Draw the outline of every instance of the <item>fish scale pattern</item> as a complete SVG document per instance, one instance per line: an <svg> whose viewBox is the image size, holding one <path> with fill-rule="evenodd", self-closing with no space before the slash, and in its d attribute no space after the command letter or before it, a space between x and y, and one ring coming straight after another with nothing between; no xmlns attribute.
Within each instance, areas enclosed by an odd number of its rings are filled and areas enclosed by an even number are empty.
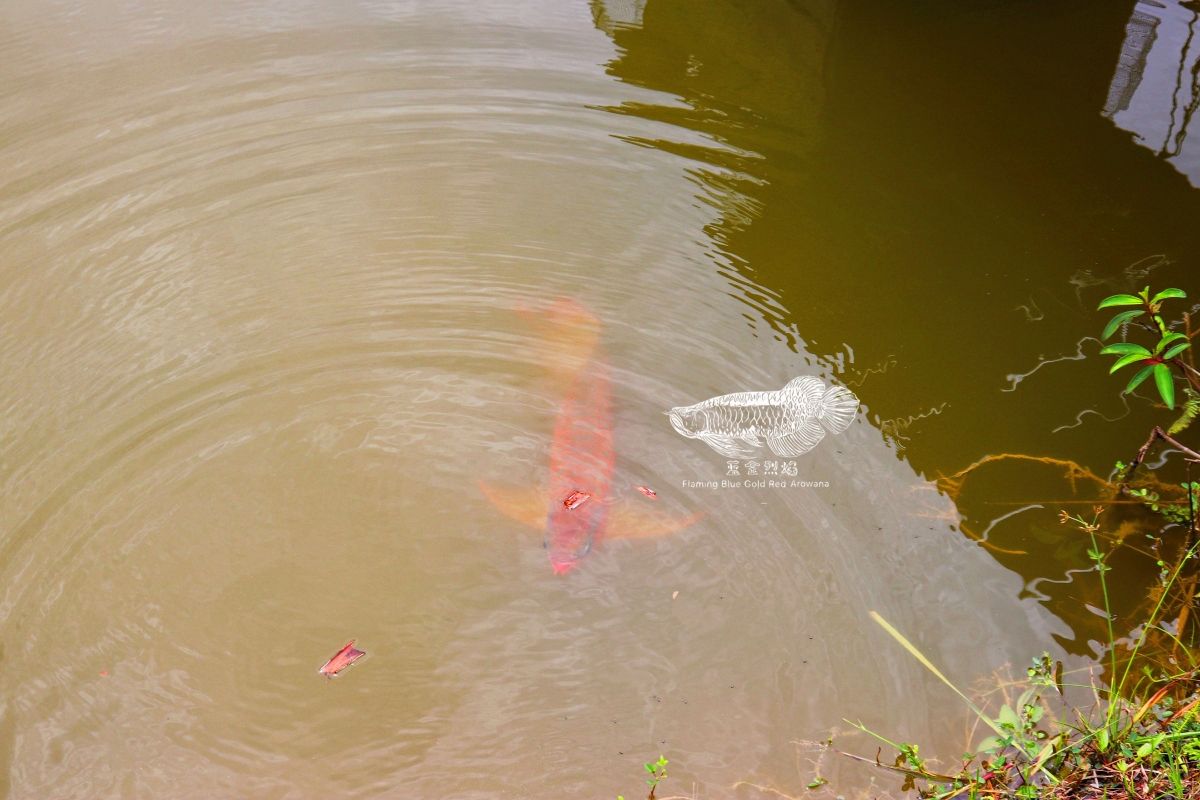
<svg viewBox="0 0 1200 800"><path fill-rule="evenodd" d="M715 450L729 457L750 457L763 443L760 438L766 438L766 444L775 455L790 456L806 453L822 440L826 432L841 433L849 426L857 412L858 399L844 387L827 387L820 379L802 375L780 390L743 392L715 397L690 406L673 408L668 414L673 427L684 436L701 439Z"/></svg>

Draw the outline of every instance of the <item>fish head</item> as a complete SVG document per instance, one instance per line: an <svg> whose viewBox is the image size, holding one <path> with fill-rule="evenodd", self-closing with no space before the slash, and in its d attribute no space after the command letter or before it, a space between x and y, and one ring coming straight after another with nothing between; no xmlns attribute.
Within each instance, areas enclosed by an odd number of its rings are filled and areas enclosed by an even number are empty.
<svg viewBox="0 0 1200 800"><path fill-rule="evenodd" d="M705 411L694 406L687 407L676 407L667 412L671 424L677 433L689 438L696 438L707 432L708 419Z"/></svg>
<svg viewBox="0 0 1200 800"><path fill-rule="evenodd" d="M580 302L568 297L560 297L548 303L520 305L517 310L533 331L540 343L539 359L546 365L551 375L558 379L565 386L587 367L598 348L602 326L598 317Z"/></svg>
<svg viewBox="0 0 1200 800"><path fill-rule="evenodd" d="M578 329L596 333L600 326L600 321L590 309L574 298L563 296L555 299L544 312L549 321L561 328Z"/></svg>

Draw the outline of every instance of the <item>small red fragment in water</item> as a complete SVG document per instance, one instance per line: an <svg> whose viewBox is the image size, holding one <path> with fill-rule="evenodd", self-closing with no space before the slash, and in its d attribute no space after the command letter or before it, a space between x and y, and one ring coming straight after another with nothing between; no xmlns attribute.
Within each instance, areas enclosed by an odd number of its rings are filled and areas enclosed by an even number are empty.
<svg viewBox="0 0 1200 800"><path fill-rule="evenodd" d="M636 487L638 491L647 497L653 500L657 500L657 493L653 490L646 486L640 485Z"/></svg>
<svg viewBox="0 0 1200 800"><path fill-rule="evenodd" d="M99 672L99 676L103 677L107 677L110 673L106 670L103 670Z"/></svg>
<svg viewBox="0 0 1200 800"><path fill-rule="evenodd" d="M319 673L331 678L335 676L347 667L351 665L367 653L352 647L355 640L351 640L319 669Z"/></svg>
<svg viewBox="0 0 1200 800"><path fill-rule="evenodd" d="M581 505L591 497L590 493L578 490L574 490L567 495L563 501L564 507L569 510L573 510Z"/></svg>

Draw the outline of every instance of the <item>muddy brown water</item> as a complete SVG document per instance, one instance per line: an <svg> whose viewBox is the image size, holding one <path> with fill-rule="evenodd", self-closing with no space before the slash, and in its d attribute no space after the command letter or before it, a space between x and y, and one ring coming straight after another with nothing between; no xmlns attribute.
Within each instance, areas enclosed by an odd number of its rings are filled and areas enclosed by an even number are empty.
<svg viewBox="0 0 1200 800"><path fill-rule="evenodd" d="M638 797L642 762L667 754L675 793L759 797L743 780L799 795L815 771L795 742L838 734L847 750L875 751L844 719L953 759L968 743L963 707L867 617L880 612L964 687L1043 651L1086 665L1099 637L1084 547L1052 521L1067 490L1052 472L996 468L949 498L931 482L993 452L1026 452L1078 460L1102 474L1138 445L1156 413L1145 396L1123 403L1097 354L1095 301L1113 290L1194 283L1200 175L1190 142L1194 13L1174 4L890 4L618 2L125 3L8 2L0 15L0 796L17 797ZM557 352L515 311L569 296L594 312L611 381L615 493L648 506L634 486L654 487L662 514L707 516L681 533L645 541L604 540L569 575L553 575L539 534L505 517L483 498L477 483L543 486L562 385L547 377ZM771 455L737 464L671 429L663 411L730 392L775 389L801 373L849 385L864 403L852 428L798 459L783 488L752 483ZM825 758L831 793L897 788L891 777ZM351 637L369 655L331 682L316 670ZM1131 561L1115 594L1132 605L1148 571Z"/></svg>

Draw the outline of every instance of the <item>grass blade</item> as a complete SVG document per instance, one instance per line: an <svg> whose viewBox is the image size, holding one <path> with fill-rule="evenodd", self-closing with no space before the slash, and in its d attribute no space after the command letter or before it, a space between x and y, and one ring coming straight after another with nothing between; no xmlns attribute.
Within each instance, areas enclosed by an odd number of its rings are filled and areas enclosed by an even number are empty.
<svg viewBox="0 0 1200 800"><path fill-rule="evenodd" d="M1006 732L994 720L989 717L939 670L923 653L902 634L873 609L868 615L886 631L920 663L962 699L969 709L1001 738L1012 742L1012 746L1021 752L1030 761L1035 763L1035 771L1041 771L1053 784L1058 784L1060 780L1046 769L1043 761L1035 761L1034 754L1025 751L1016 741L1011 732Z"/></svg>
<svg viewBox="0 0 1200 800"><path fill-rule="evenodd" d="M979 718L1002 738L1006 738L1010 736L985 714L960 690L922 653L902 634L874 610L869 612L870 617L886 631L920 663L959 696Z"/></svg>

